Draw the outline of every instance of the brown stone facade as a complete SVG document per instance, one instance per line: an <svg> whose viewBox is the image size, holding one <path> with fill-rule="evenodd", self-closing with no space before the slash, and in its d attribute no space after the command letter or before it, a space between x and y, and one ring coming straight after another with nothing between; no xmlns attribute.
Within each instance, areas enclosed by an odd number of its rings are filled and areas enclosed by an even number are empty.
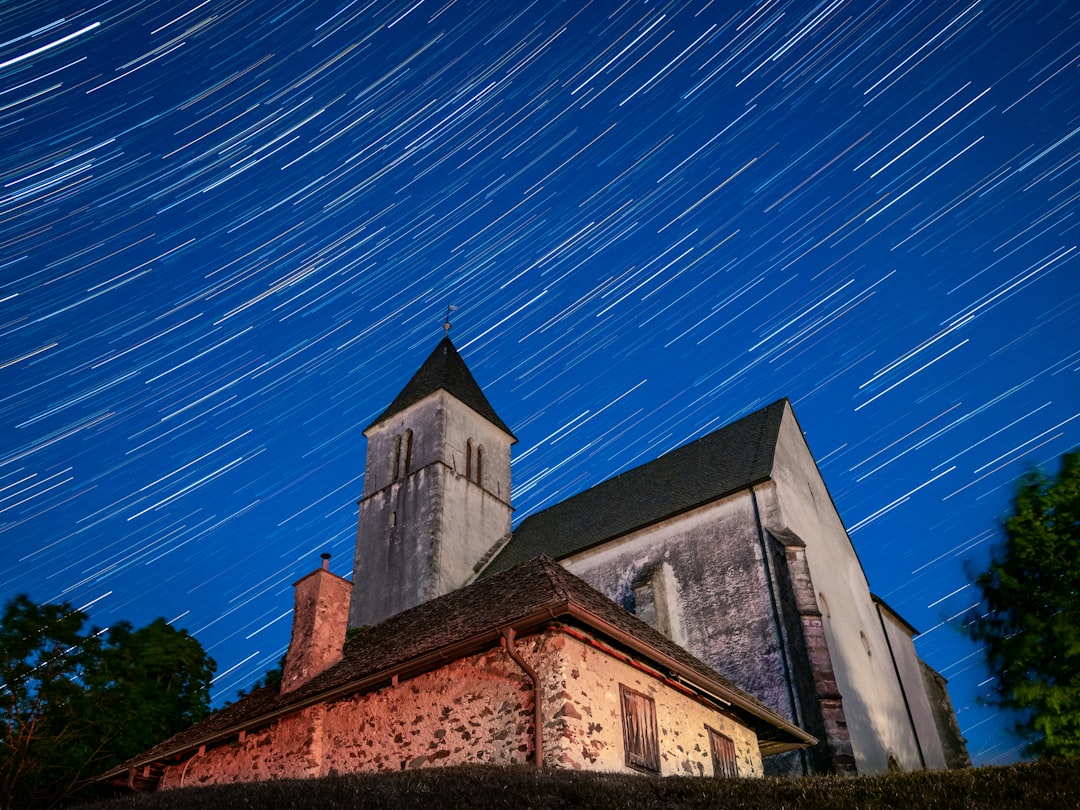
<svg viewBox="0 0 1080 810"><path fill-rule="evenodd" d="M827 753L821 770L854 776L857 770L841 694L837 684L822 617L815 596L813 584L806 561L805 545L789 532L776 532L777 536L786 541L784 551L796 606L800 618L804 650L810 666L810 674L820 710L820 732L824 733L822 744Z"/></svg>
<svg viewBox="0 0 1080 810"><path fill-rule="evenodd" d="M298 688L340 660L346 635L349 604L353 583L331 573L328 568L329 554L323 556L323 567L312 572L294 583L294 612L291 639L283 667L281 686L283 693Z"/></svg>
<svg viewBox="0 0 1080 810"><path fill-rule="evenodd" d="M532 761L534 745L533 682L500 645L487 651L450 662L442 667L370 692L316 704L280 718L266 727L247 730L228 742L209 747L166 769L160 788L288 778L311 778L340 773L373 772L459 764L521 764ZM582 632L556 626L516 642L517 651L538 672L542 698L544 765L563 768L626 771L618 691L621 684L654 698L659 728L661 775L712 775L708 730L715 729L734 741L739 776L761 776L762 766L756 734L742 722L655 671Z"/></svg>

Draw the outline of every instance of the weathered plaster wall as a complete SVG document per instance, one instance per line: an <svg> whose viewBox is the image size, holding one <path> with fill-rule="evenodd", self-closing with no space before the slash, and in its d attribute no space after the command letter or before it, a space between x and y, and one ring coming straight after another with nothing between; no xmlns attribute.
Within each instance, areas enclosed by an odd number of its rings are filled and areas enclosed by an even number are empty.
<svg viewBox="0 0 1080 810"><path fill-rule="evenodd" d="M432 482L440 477L440 465L430 464L372 494L360 502L356 550L354 562L354 583L349 619L349 627L373 625L403 610L434 598L438 573L435 549L435 529L439 508L438 489Z"/></svg>
<svg viewBox="0 0 1080 810"><path fill-rule="evenodd" d="M666 591L680 617L684 648L785 717L794 719L793 696L789 685L761 540L757 534L753 503L748 493L742 493L627 535L596 548L559 560L566 568L627 609L636 613L632 586L642 573L662 564L670 567L671 574Z"/></svg>
<svg viewBox="0 0 1080 810"><path fill-rule="evenodd" d="M661 776L714 776L707 726L734 740L738 772L741 777L762 776L763 770L755 733L736 720L662 683L660 680L573 637L559 633L544 639L544 668L545 763L551 766L575 769L636 772L625 764L620 695L620 684L654 698L660 744Z"/></svg>
<svg viewBox="0 0 1080 810"><path fill-rule="evenodd" d="M879 606L879 610L890 647L908 703L922 753L925 768L938 769L948 767L932 709L923 679L923 665L916 653L910 630L889 611Z"/></svg>
<svg viewBox="0 0 1080 810"><path fill-rule="evenodd" d="M939 737L942 743L943 753L948 768L958 768L971 767L972 763L966 746L966 742L961 733L953 705L948 693L946 679L932 668L920 661L924 684L932 710Z"/></svg>
<svg viewBox="0 0 1080 810"><path fill-rule="evenodd" d="M825 632L859 773L878 773L887 771L890 755L904 771L922 767L914 732L908 717L900 687L863 570L790 409L782 422L771 483L757 489L764 524L769 528L789 528L806 543L806 558L818 597Z"/></svg>
<svg viewBox="0 0 1080 810"><path fill-rule="evenodd" d="M781 425L772 482L643 529L561 561L567 568L631 611L635 611L633 583L652 567L670 565L676 610L680 608L685 648L782 715L819 734L818 721L845 726L859 773L875 773L887 770L891 756L902 769L916 769L940 760L929 726L925 691L909 672L905 677L912 714L926 737L921 754L888 645L860 563L790 409ZM805 542L805 561L819 602L820 617L803 613L801 628L791 621L794 607L785 591L783 561L771 558L757 532L755 501L763 526L780 534L789 529ZM815 708L807 706L804 660L828 657L842 703ZM822 641L812 650L802 650L808 631ZM913 663L904 655L901 670L906 673ZM784 656L785 637L791 654Z"/></svg>
<svg viewBox="0 0 1080 810"><path fill-rule="evenodd" d="M355 584L349 618L350 627L375 624L392 615L463 586L473 574L473 565L494 545L509 533L512 511L508 501L510 489L510 437L494 425L441 389L366 431L368 445L363 498L360 503L354 570ZM466 477L466 449L471 439L475 448L484 447L483 473L479 483ZM407 431L412 431L412 450L407 475L396 444ZM400 474L396 481L393 476L396 466Z"/></svg>
<svg viewBox="0 0 1080 810"><path fill-rule="evenodd" d="M205 751L166 769L160 789L285 778L311 778L340 773L371 772L461 764L520 764L533 761L533 683L502 648L497 647L383 689L300 710L269 726ZM643 671L555 628L517 641L517 650L538 672L542 684L544 764L551 767L633 772L625 764L619 689L620 683L655 699L661 754L661 775L713 775L707 726L734 741L739 776L760 776L763 771L755 733L734 718L705 705Z"/></svg>
<svg viewBox="0 0 1080 810"><path fill-rule="evenodd" d="M503 650L497 649L458 661L434 671L377 691L309 708L285 717L265 729L217 747L168 768L160 786L164 789L186 786L286 778L307 778L347 772L369 772L466 763L525 763L532 749L532 684Z"/></svg>

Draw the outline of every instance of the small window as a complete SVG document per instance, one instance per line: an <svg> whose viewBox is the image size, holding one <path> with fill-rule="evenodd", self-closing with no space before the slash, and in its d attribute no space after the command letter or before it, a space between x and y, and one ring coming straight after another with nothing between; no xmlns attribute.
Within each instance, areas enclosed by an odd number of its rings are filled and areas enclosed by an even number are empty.
<svg viewBox="0 0 1080 810"><path fill-rule="evenodd" d="M401 476L400 468L401 456L401 435L395 435L392 440L391 459L391 468L392 472L391 481L397 481Z"/></svg>
<svg viewBox="0 0 1080 810"><path fill-rule="evenodd" d="M733 740L711 728L707 727L710 743L714 776L719 777L737 777L738 773L736 761L735 748Z"/></svg>
<svg viewBox="0 0 1080 810"><path fill-rule="evenodd" d="M655 704L651 697L620 685L626 765L634 769L654 773L660 773L660 759Z"/></svg>
<svg viewBox="0 0 1080 810"><path fill-rule="evenodd" d="M413 433L411 429L407 429L404 434L405 440L405 450L403 475L408 476L411 471L411 463L413 444Z"/></svg>
<svg viewBox="0 0 1080 810"><path fill-rule="evenodd" d="M465 476L467 480L472 481L478 484L482 484L483 476L484 450L483 446L475 445L471 437L466 444L466 461Z"/></svg>

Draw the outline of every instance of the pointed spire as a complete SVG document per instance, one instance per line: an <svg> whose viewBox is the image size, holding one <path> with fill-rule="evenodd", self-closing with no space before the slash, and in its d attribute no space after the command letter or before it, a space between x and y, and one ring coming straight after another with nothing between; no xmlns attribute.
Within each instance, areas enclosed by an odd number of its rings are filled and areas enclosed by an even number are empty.
<svg viewBox="0 0 1080 810"><path fill-rule="evenodd" d="M437 390L444 390L489 421L516 441L511 431L497 415L447 335L439 343L431 354L386 410L375 419L369 427L382 421L412 405Z"/></svg>

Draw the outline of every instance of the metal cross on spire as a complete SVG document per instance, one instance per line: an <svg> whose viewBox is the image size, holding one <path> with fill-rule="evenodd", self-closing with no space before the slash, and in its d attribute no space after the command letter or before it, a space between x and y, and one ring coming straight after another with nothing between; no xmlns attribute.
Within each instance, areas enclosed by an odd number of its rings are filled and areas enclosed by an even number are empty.
<svg viewBox="0 0 1080 810"><path fill-rule="evenodd" d="M443 324L444 332L448 338L451 327L451 313L456 311L460 308L448 304L447 309L445 322Z"/></svg>

